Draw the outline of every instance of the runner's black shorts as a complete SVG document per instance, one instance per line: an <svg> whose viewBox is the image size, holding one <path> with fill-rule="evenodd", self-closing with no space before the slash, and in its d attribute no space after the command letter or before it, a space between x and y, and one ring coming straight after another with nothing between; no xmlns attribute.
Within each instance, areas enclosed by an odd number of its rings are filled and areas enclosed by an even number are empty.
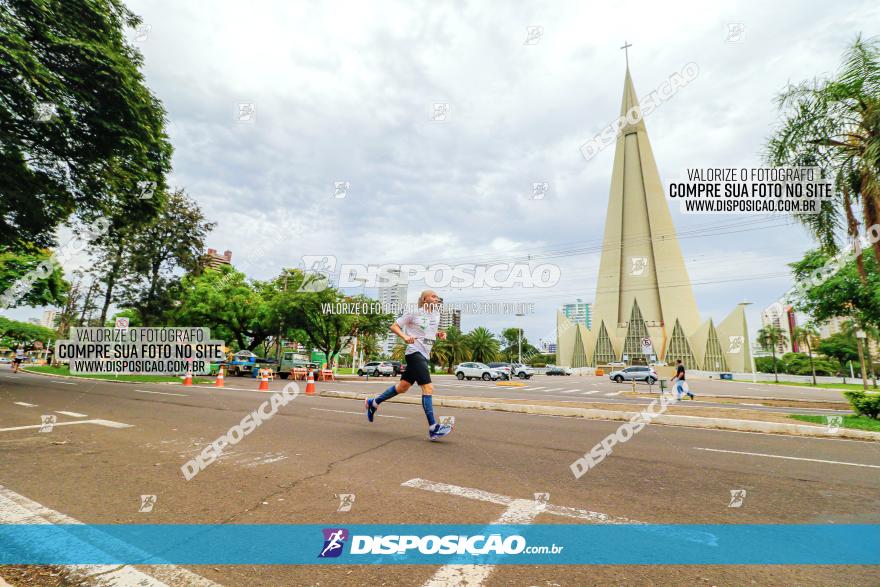
<svg viewBox="0 0 880 587"><path fill-rule="evenodd" d="M409 382L411 384L417 384L420 386L431 383L430 371L428 361L420 352L414 352L405 356L406 367L401 375L401 380Z"/></svg>

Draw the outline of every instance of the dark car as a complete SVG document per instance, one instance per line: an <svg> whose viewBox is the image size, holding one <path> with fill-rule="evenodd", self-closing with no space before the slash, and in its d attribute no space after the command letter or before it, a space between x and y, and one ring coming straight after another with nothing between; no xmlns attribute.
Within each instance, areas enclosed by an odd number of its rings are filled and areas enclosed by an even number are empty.
<svg viewBox="0 0 880 587"><path fill-rule="evenodd" d="M570 376L571 372L570 370L560 366L548 366L546 371L546 375L556 375L563 376L567 375Z"/></svg>
<svg viewBox="0 0 880 587"><path fill-rule="evenodd" d="M394 371L393 375L395 376L399 376L405 367L400 361L389 361L392 365L394 369Z"/></svg>

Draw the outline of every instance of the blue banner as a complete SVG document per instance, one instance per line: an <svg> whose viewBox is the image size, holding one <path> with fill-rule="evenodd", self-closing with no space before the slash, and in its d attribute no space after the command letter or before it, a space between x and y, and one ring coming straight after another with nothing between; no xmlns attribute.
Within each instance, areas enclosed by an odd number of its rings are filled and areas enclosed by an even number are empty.
<svg viewBox="0 0 880 587"><path fill-rule="evenodd" d="M880 565L880 525L799 525L795 524L689 525L378 525L156 525L18 524L0 526L0 564L248 564L253 565L300 564L478 564L583 565L587 564L644 565L770 564L775 565Z"/></svg>

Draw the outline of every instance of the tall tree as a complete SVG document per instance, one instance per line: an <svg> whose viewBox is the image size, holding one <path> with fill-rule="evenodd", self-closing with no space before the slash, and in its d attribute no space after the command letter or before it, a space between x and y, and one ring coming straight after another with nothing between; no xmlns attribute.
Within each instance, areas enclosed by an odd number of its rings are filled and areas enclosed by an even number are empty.
<svg viewBox="0 0 880 587"><path fill-rule="evenodd" d="M179 271L197 272L201 267L206 236L216 224L207 222L200 207L181 190L176 190L168 194L157 217L145 225L130 232L131 246L131 267L124 286L124 305L136 309L146 325L155 325L163 316L174 296L174 289L179 285Z"/></svg>
<svg viewBox="0 0 880 587"><path fill-rule="evenodd" d="M765 351L769 350L772 356L775 380L778 384L778 371L776 357L777 345L783 344L787 341L787 337L784 332L779 326L769 325L758 330L757 335L757 340L760 347Z"/></svg>
<svg viewBox="0 0 880 587"><path fill-rule="evenodd" d="M466 344L469 350L472 360L485 363L491 362L495 360L499 353L499 342L491 332L483 327L478 327L466 335Z"/></svg>
<svg viewBox="0 0 880 587"><path fill-rule="evenodd" d="M817 386L815 365L813 358L813 348L819 337L818 331L812 323L808 323L803 326L796 327L793 333L793 337L796 342L802 343L806 346L808 353L812 377L812 382L813 386Z"/></svg>
<svg viewBox="0 0 880 587"><path fill-rule="evenodd" d="M36 306L62 305L71 286L64 278L63 271L58 263L53 262L51 251L29 247L16 250L8 249L0 250L0 309L21 305Z"/></svg>
<svg viewBox="0 0 880 587"><path fill-rule="evenodd" d="M446 339L436 341L433 351L443 358L443 362L447 367L447 373L451 374L455 365L469 359L470 357L470 350L467 344L467 337L455 326L451 326L446 331Z"/></svg>
<svg viewBox="0 0 880 587"><path fill-rule="evenodd" d="M850 239L857 238L860 224L868 228L880 222L880 109L880 47L876 39L864 40L859 36L847 50L840 69L834 77L790 86L778 96L778 100L783 116L781 128L768 141L766 159L772 165L816 166L822 168L839 192L834 202L823 202L821 214L805 214L796 216L812 233L827 254L836 252L838 245L835 238L838 227L845 226ZM874 242L873 249L876 260L880 261L880 242ZM858 269L863 282L866 277L859 252Z"/></svg>
<svg viewBox="0 0 880 587"><path fill-rule="evenodd" d="M270 283L249 281L244 274L229 266L222 266L217 269L207 269L200 274L190 273L183 278L179 292L179 302L169 314L170 321L178 325L206 327L210 328L212 337L224 340L227 345L242 350L254 350L280 329L270 304L275 293Z"/></svg>
<svg viewBox="0 0 880 587"><path fill-rule="evenodd" d="M146 88L141 70L143 58L125 39L125 30L142 22L119 0L4 0L0 5L0 195L0 247L53 246L55 228L74 213L87 220L106 213L108 206L117 205L136 215L151 215L156 203L138 198L138 183L151 182L163 186L170 164L172 150L164 129L164 110L158 99Z"/></svg>

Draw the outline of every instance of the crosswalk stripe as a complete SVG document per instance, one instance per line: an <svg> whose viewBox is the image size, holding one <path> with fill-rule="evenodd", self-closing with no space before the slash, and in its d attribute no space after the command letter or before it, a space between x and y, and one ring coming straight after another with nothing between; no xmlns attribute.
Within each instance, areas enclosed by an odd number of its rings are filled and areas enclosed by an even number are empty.
<svg viewBox="0 0 880 587"><path fill-rule="evenodd" d="M567 390L562 390L562 393L573 393L579 390L575 389L569 389Z"/></svg>
<svg viewBox="0 0 880 587"><path fill-rule="evenodd" d="M580 392L584 395L590 395L594 394L599 393L602 391L600 390L592 390L588 391Z"/></svg>
<svg viewBox="0 0 880 587"><path fill-rule="evenodd" d="M605 393L604 395L607 397L613 396L617 396L622 393L624 392L620 391L616 391L618 392Z"/></svg>

